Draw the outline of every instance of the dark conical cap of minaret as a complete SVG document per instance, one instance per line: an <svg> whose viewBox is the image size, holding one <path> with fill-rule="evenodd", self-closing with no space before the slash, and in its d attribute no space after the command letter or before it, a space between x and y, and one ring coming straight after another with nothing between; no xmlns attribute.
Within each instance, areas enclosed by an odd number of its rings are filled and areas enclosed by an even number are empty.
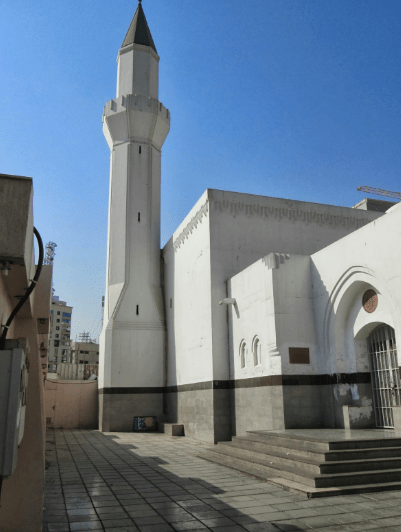
<svg viewBox="0 0 401 532"><path fill-rule="evenodd" d="M149 46L157 53L157 52L149 27L147 23L145 15L141 4L141 0L139 0L138 6L122 45L122 47L135 43L135 44L139 44Z"/></svg>

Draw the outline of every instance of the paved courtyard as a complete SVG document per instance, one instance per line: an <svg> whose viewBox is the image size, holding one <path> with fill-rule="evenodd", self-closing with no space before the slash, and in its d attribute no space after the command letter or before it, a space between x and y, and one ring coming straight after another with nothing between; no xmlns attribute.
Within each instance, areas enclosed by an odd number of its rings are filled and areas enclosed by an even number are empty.
<svg viewBox="0 0 401 532"><path fill-rule="evenodd" d="M47 429L47 463L43 532L91 531L124 532L211 531L220 532L260 532L311 530L326 532L375 531L401 531L401 491L336 497L309 500L302 496L283 491L274 486L196 457L208 445L184 438L174 438L162 434L102 433L92 430L59 430Z"/></svg>

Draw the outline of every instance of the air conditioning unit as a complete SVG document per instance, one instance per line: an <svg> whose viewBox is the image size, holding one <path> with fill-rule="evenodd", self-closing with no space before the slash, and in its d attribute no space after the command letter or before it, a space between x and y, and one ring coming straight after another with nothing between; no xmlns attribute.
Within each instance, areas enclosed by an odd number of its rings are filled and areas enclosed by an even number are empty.
<svg viewBox="0 0 401 532"><path fill-rule="evenodd" d="M6 340L6 350L0 351L0 477L7 478L14 472L17 462L18 447L22 440L24 433L27 388L28 382L28 372L26 362L27 353L29 350L27 339L21 339L17 340Z"/></svg>

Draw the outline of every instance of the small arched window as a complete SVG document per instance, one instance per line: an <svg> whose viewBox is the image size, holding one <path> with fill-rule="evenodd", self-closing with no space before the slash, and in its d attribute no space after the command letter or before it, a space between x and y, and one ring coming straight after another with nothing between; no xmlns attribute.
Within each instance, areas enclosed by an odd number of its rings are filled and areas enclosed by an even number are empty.
<svg viewBox="0 0 401 532"><path fill-rule="evenodd" d="M260 341L258 337L255 337L253 341L253 356L254 366L260 365L261 363L261 345Z"/></svg>
<svg viewBox="0 0 401 532"><path fill-rule="evenodd" d="M245 368L246 364L246 344L243 340L240 345L240 359L241 369Z"/></svg>

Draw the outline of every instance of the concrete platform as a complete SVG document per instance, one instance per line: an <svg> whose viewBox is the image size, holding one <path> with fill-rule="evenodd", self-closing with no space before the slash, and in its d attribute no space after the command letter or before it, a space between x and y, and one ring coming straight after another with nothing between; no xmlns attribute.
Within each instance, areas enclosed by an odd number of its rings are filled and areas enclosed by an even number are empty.
<svg viewBox="0 0 401 532"><path fill-rule="evenodd" d="M184 436L184 425L175 423L159 423L159 431L167 435L176 437L180 436Z"/></svg>
<svg viewBox="0 0 401 532"><path fill-rule="evenodd" d="M222 442L200 455L204 459L254 476L296 493L302 493L309 497L323 497L386 491L401 490L401 435L400 431L375 429L371 430L328 429L288 430L274 431L250 431L244 436L234 437L231 442Z"/></svg>
<svg viewBox="0 0 401 532"><path fill-rule="evenodd" d="M263 434L274 434L301 440L330 442L356 440L369 440L392 439L397 438L401 439L401 430L387 429L366 429L362 430L342 429L282 429L284 430L266 431L250 431L253 432Z"/></svg>

